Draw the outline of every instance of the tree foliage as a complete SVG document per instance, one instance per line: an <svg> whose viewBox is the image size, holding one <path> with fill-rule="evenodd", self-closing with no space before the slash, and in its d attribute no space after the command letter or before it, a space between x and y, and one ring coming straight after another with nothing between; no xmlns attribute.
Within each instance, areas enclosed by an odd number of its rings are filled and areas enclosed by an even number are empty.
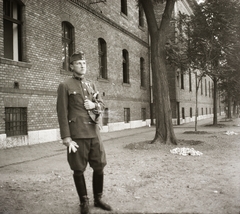
<svg viewBox="0 0 240 214"><path fill-rule="evenodd" d="M194 10L193 15L187 16L184 14L180 14L179 22L181 22L185 25L184 31L186 36L183 44L187 47L185 55L187 58L185 61L190 68L198 70L200 77L207 75L211 77L215 83L217 82L221 82L221 88L225 88L226 91L230 92L230 87L234 85L231 90L236 92L238 87L236 80L239 75L239 69L237 65L239 65L239 31L240 21L239 17L240 11L240 4L238 0L229 0L226 4L226 0L205 0L205 2L195 7ZM214 93L217 94L217 84L215 84ZM214 117L216 120L216 110L214 113ZM234 80L236 84L232 84Z"/></svg>

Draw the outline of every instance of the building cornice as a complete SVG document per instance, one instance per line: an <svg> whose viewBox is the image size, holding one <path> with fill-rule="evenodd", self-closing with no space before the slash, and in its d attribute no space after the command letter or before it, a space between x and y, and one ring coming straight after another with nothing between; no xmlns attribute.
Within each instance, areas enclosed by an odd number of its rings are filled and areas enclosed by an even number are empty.
<svg viewBox="0 0 240 214"><path fill-rule="evenodd" d="M141 44L148 48L149 47L148 43L144 41L132 33L122 27L118 24L113 21L99 12L93 9L85 3L80 0L66 0L69 2L73 4L78 7L82 8L87 11L94 15L106 23L110 25L116 29L122 32L130 37Z"/></svg>

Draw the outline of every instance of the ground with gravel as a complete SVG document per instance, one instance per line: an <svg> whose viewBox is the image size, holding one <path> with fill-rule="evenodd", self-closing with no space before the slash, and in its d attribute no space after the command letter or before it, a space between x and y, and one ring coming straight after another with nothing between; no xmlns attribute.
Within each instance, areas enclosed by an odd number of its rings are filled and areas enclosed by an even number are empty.
<svg viewBox="0 0 240 214"><path fill-rule="evenodd" d="M105 171L105 179L104 198L114 209L114 213L207 213L240 214L240 183L239 179L240 171L240 118L232 121L220 120L221 126L214 127L209 125L199 126L199 132L195 133L192 127L175 127L175 132L179 141L178 145L148 144L154 135L155 127L137 129L131 133L127 131L119 137L106 139L104 143L108 161ZM78 199L72 178L72 174L66 161L66 151L57 141L53 147L48 145L26 148L34 155L38 154L40 158L26 160L6 165L2 165L0 169L0 214L21 214L32 213L46 214L54 213L58 214L79 213ZM92 170L88 167L85 174L90 201L91 213L109 213L93 207L91 180ZM187 148L201 152L201 155L183 155L170 153L177 148ZM11 158L11 150L5 150L6 158Z"/></svg>

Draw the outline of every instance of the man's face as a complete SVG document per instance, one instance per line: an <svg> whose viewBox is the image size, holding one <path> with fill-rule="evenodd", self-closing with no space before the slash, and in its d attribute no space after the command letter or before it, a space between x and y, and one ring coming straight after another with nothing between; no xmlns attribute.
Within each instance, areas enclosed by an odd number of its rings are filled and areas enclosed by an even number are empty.
<svg viewBox="0 0 240 214"><path fill-rule="evenodd" d="M74 61L70 66L73 71L77 74L80 75L85 75L86 73L86 60L76 60L78 61Z"/></svg>

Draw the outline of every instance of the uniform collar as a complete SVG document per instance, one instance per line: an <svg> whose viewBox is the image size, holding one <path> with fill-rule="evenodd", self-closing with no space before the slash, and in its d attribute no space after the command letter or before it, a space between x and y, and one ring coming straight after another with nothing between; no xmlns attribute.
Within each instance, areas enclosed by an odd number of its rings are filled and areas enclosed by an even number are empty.
<svg viewBox="0 0 240 214"><path fill-rule="evenodd" d="M81 78L76 76L76 75L73 74L72 78L73 78L80 81L85 81L85 77Z"/></svg>

